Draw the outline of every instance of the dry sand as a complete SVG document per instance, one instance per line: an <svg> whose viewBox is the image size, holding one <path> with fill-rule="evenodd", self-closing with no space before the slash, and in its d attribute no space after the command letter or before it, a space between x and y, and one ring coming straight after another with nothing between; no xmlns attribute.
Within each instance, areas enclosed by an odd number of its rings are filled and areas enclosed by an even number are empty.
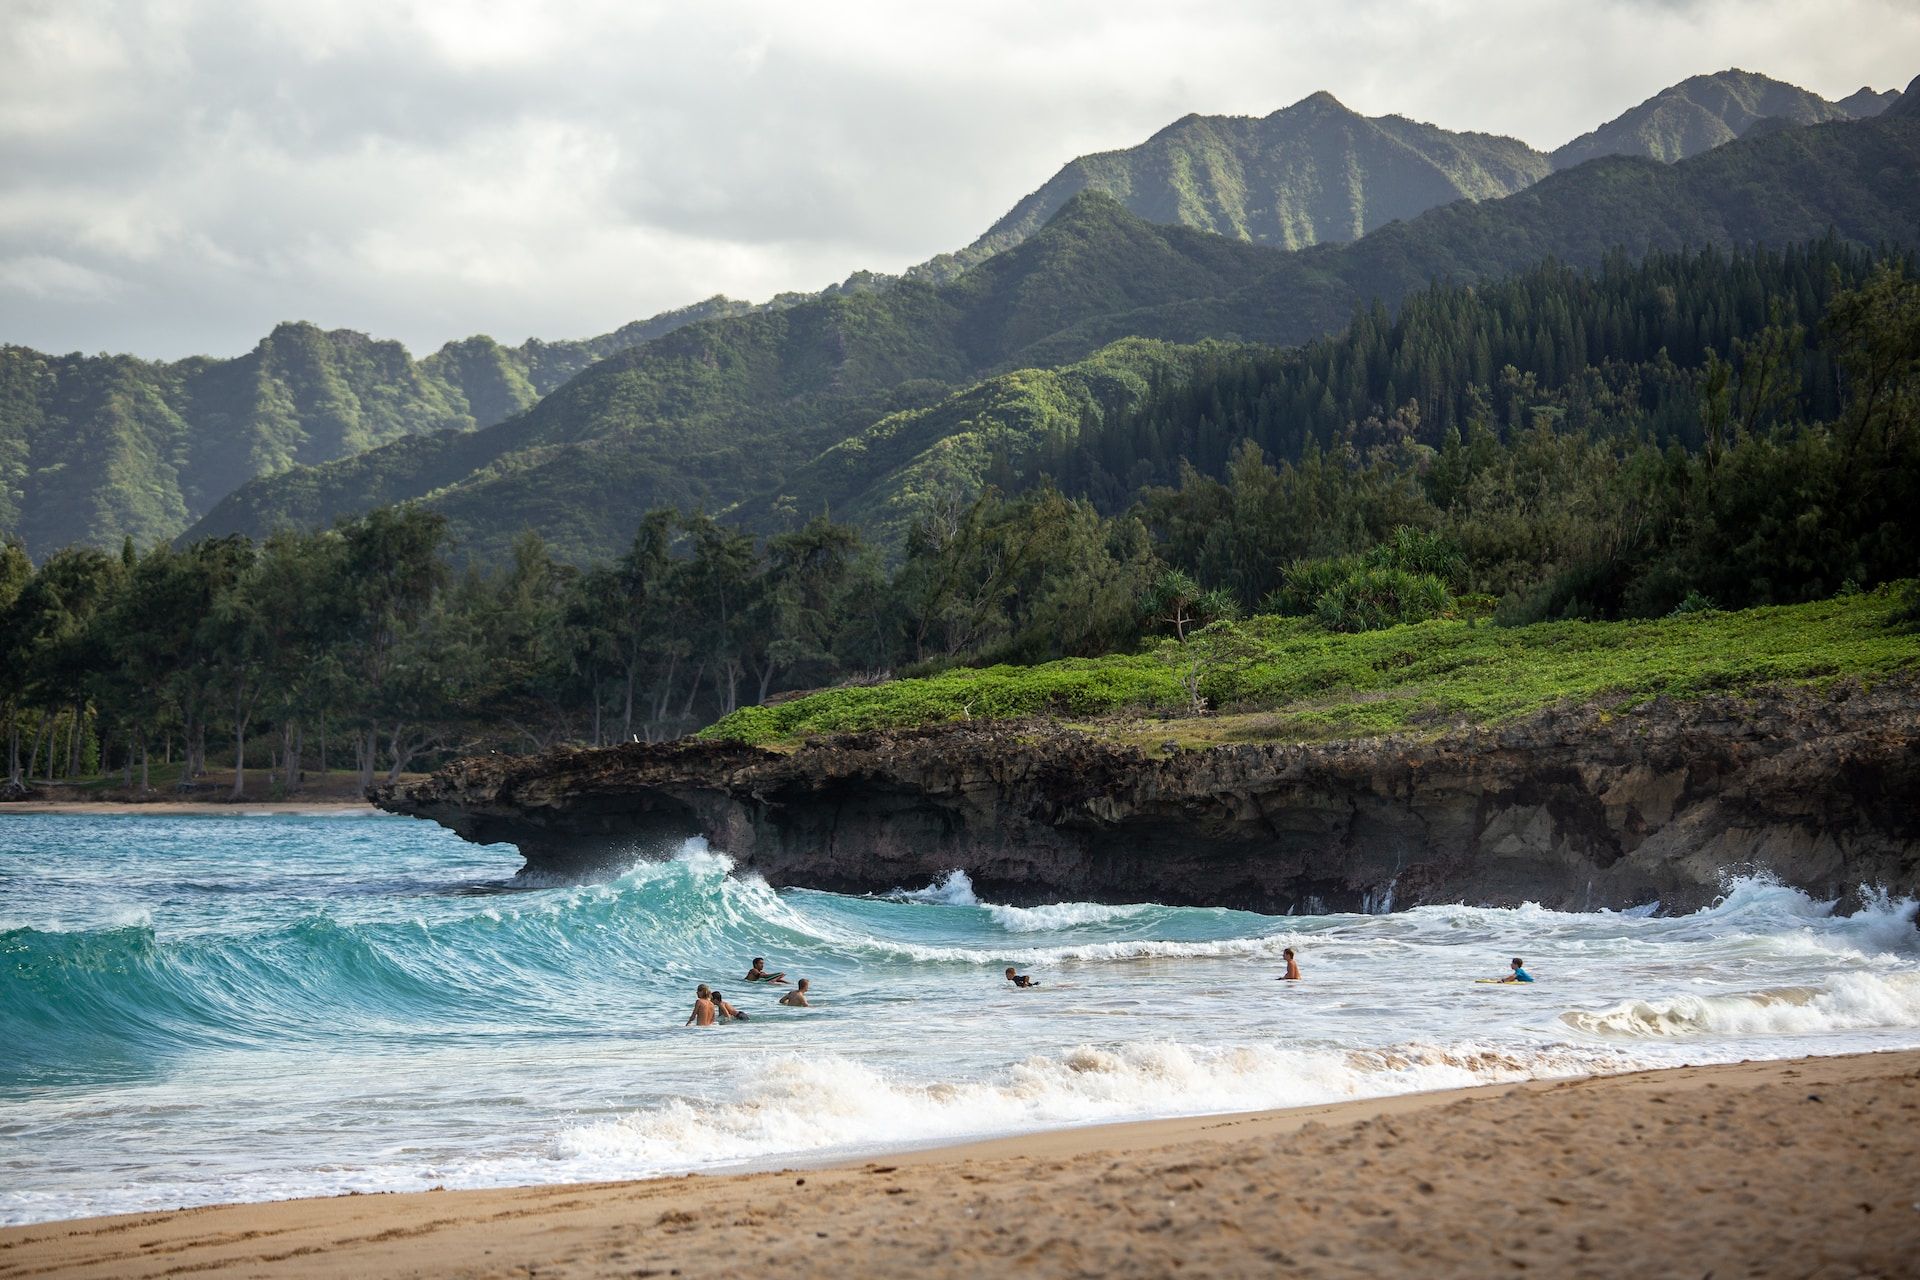
<svg viewBox="0 0 1920 1280"><path fill-rule="evenodd" d="M1838 1277L1920 1275L1920 1051L1667 1071L1473 1090L1291 1111L1072 1130L823 1169L584 1186L344 1197L48 1224L0 1231L0 1277L273 1276L277 1277L894 1276L1263 1276Z"/></svg>

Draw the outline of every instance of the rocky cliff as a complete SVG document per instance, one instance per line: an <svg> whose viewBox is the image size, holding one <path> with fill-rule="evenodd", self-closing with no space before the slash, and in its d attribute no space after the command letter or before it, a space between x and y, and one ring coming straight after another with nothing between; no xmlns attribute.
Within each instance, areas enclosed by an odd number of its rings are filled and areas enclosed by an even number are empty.
<svg viewBox="0 0 1920 1280"><path fill-rule="evenodd" d="M1458 901L1590 909L1658 901L1677 911L1710 901L1729 870L1763 870L1819 896L1852 899L1864 885L1912 895L1920 888L1920 684L1911 676L1869 688L1803 689L1548 712L1494 728L1458 729L1435 737L1229 746L1156 755L1036 722L955 725L818 740L786 754L733 744L696 742L464 759L421 782L376 790L380 807L437 821L474 841L515 843L533 866L564 867L669 850L696 833L771 883L858 893L924 884L954 868L965 869L983 898L1011 903L1082 900L1228 906L1269 912L1347 910Z"/></svg>

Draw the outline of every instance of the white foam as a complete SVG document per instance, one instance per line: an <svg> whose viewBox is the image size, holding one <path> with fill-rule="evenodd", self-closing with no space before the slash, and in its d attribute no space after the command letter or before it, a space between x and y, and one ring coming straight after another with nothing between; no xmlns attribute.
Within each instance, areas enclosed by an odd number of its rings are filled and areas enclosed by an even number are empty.
<svg viewBox="0 0 1920 1280"><path fill-rule="evenodd" d="M738 1099L714 1102L686 1099L565 1130L554 1139L557 1158L585 1163L599 1173L671 1170L828 1151L875 1150L911 1144L1154 1116L1201 1114L1302 1105L1503 1081L1634 1069L1640 1062L1620 1052L1558 1047L1524 1050L1412 1044L1377 1050L1289 1049L1264 1045L1206 1046L1161 1041L1106 1047L1083 1045L1055 1056L1030 1056L999 1075L979 1081L909 1081L839 1056L774 1055L745 1067Z"/></svg>
<svg viewBox="0 0 1920 1280"><path fill-rule="evenodd" d="M1112 923L1136 918L1162 909L1151 905L1116 905L1082 902L1069 902L1026 908L986 903L987 910L996 923L1010 933L1053 932L1082 926Z"/></svg>
<svg viewBox="0 0 1920 1280"><path fill-rule="evenodd" d="M1906 973L1883 976L1868 971L1836 974L1824 988L1788 987L1724 995L1682 995L1654 1001L1629 1001L1598 1011L1573 1011L1562 1015L1562 1021L1577 1030L1600 1036L1623 1038L1669 1038L1689 1036L1803 1035L1882 1028L1920 1028L1920 974Z"/></svg>
<svg viewBox="0 0 1920 1280"><path fill-rule="evenodd" d="M970 879L965 870L955 869L928 887L917 890L897 888L885 896L894 900L950 906L980 906Z"/></svg>

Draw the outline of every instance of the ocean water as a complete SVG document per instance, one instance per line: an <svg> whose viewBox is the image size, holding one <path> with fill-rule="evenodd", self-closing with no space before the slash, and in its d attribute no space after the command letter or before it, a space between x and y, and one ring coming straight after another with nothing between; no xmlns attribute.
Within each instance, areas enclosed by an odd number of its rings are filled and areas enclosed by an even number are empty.
<svg viewBox="0 0 1920 1280"><path fill-rule="evenodd" d="M1736 879L1716 907L1687 915L1433 907L1382 915L1275 917L1221 910L1071 903L1024 909L979 902L962 874L881 899L769 889L699 843L598 884L524 883L512 849L473 847L426 823L383 817L0 817L0 1222L314 1194L572 1181L810 1161L962 1138L1136 1118L1283 1106L1488 1082L1673 1064L1920 1046L1920 941L1913 902L1881 899L1851 918L1774 883ZM814 981L817 1008L778 1008L775 991L739 981L753 955ZM715 982L752 1020L702 1031L682 1028L696 983ZM1518 953L1539 981L1529 987L1476 985ZM998 975L1008 963L1027 967L1044 986L1015 992ZM1305 981L1276 982L1281 948L1297 947Z"/></svg>

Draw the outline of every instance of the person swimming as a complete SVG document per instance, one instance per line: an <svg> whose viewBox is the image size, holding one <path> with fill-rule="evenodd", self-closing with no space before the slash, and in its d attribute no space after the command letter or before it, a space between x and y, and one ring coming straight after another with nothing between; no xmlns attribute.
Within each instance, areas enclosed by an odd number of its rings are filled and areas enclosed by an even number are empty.
<svg viewBox="0 0 1920 1280"><path fill-rule="evenodd" d="M1290 947L1283 950L1283 955L1286 965L1286 971L1279 980L1301 980L1301 973L1295 957L1295 951Z"/></svg>
<svg viewBox="0 0 1920 1280"><path fill-rule="evenodd" d="M1525 969L1523 958L1515 957L1510 960L1510 971L1509 975L1499 980L1504 983L1531 983L1535 981Z"/></svg>
<svg viewBox="0 0 1920 1280"><path fill-rule="evenodd" d="M720 991L714 990L711 994L711 1000L714 1011L721 1021L733 1020L738 1021L745 1021L750 1020L748 1015L727 1002Z"/></svg>
<svg viewBox="0 0 1920 1280"><path fill-rule="evenodd" d="M716 1022L717 1014L712 993L707 984L700 984L697 989L696 1000L692 1012L684 1025L712 1026Z"/></svg>
<svg viewBox="0 0 1920 1280"><path fill-rule="evenodd" d="M806 978L801 978L794 989L782 995L778 1002L780 1005L792 1007L810 1007L810 1003L807 997L811 982Z"/></svg>
<svg viewBox="0 0 1920 1280"><path fill-rule="evenodd" d="M1005 978L1017 988L1029 988L1038 987L1040 984L1029 976L1016 973L1015 967L1008 966L1005 971Z"/></svg>
<svg viewBox="0 0 1920 1280"><path fill-rule="evenodd" d="M768 973L765 969L766 960L761 957L755 957L744 980L751 981L760 981L781 984L785 984L787 980L783 972Z"/></svg>

